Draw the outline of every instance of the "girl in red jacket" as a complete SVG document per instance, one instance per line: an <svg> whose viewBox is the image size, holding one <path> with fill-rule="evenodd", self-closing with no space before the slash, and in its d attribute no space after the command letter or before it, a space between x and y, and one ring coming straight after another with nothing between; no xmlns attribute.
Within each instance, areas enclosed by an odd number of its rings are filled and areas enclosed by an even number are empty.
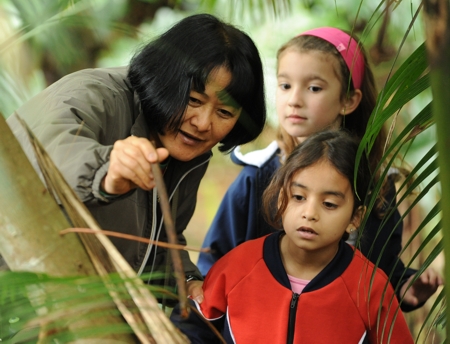
<svg viewBox="0 0 450 344"><path fill-rule="evenodd" d="M258 239L248 241L235 248L214 264L206 277L203 287L205 297L203 302L196 305L204 318L212 322L219 329L227 343L400 343L405 344L414 343L388 278L357 250L345 242L351 232L358 229L365 211L364 200L367 196L370 177L367 161L361 159L356 177L354 165L359 142L343 130L333 130L315 134L296 147L284 164L277 172L263 196L264 209L268 222L281 230ZM174 320L193 343L214 343L214 336L200 325L200 319L193 314L188 321Z"/></svg>

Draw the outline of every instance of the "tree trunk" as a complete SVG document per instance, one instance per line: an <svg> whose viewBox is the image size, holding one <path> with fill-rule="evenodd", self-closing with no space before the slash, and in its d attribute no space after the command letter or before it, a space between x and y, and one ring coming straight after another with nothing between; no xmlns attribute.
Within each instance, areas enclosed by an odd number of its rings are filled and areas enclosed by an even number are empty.
<svg viewBox="0 0 450 344"><path fill-rule="evenodd" d="M96 275L95 270L77 236L62 237L58 234L60 230L70 227L62 212L39 178L26 157L2 116L0 116L0 233L2 240L0 240L0 253L6 261L11 270L45 273L55 276Z"/></svg>

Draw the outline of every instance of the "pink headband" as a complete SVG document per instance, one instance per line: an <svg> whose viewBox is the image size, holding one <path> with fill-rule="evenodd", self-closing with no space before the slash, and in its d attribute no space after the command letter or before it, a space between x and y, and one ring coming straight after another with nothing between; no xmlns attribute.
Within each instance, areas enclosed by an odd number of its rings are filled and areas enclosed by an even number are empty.
<svg viewBox="0 0 450 344"><path fill-rule="evenodd" d="M351 36L337 28L327 27L313 29L302 33L298 36L308 35L315 36L325 40L334 45L339 52L340 52L350 71L353 82L354 89L360 89L361 87L364 74L364 59L363 55L358 47L358 43Z"/></svg>

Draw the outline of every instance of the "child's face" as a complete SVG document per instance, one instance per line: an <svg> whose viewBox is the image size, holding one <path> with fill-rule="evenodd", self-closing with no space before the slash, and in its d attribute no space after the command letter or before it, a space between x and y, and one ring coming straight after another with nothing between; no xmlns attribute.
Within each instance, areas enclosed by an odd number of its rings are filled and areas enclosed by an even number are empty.
<svg viewBox="0 0 450 344"><path fill-rule="evenodd" d="M330 55L315 51L307 52L299 52L291 48L282 53L278 62L276 105L278 117L281 126L292 136L297 138L300 143L309 136L326 128L331 129L340 127L342 119L342 111L345 105L341 99L341 82L338 76L339 66L337 59Z"/></svg>
<svg viewBox="0 0 450 344"><path fill-rule="evenodd" d="M182 161L188 161L207 152L225 137L232 130L238 119L241 112L241 108L236 108L228 104L224 104L219 98L220 92L226 88L231 80L231 73L223 66L212 72L202 93L191 90L190 95L190 99L184 115L183 121L179 130L165 133L165 135L158 135L162 144L169 152L170 156Z"/></svg>
<svg viewBox="0 0 450 344"><path fill-rule="evenodd" d="M349 180L341 174L328 161L319 161L313 165L297 172L291 182L290 197L285 211L282 217L283 228L290 243L310 253L318 253L323 257L331 258L335 255L338 243L345 232L350 233L350 230L359 226L359 216L353 216L354 196Z"/></svg>

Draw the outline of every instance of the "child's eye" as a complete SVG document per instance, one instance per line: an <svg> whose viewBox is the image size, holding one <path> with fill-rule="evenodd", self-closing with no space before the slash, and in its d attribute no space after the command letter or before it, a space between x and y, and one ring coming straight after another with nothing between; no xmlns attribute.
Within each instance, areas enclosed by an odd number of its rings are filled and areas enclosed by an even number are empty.
<svg viewBox="0 0 450 344"><path fill-rule="evenodd" d="M282 83L278 85L280 86L279 87L283 90L287 90L291 88L292 87L288 84L286 83Z"/></svg>
<svg viewBox="0 0 450 344"><path fill-rule="evenodd" d="M326 208L329 209L336 209L337 207L337 205L333 203L329 202L325 202L323 203Z"/></svg>
<svg viewBox="0 0 450 344"><path fill-rule="evenodd" d="M305 199L306 198L300 195L293 195L292 198L293 196L294 200L299 201L301 201Z"/></svg>
<svg viewBox="0 0 450 344"><path fill-rule="evenodd" d="M318 92L322 90L322 88L317 86L310 86L308 89L313 92Z"/></svg>

